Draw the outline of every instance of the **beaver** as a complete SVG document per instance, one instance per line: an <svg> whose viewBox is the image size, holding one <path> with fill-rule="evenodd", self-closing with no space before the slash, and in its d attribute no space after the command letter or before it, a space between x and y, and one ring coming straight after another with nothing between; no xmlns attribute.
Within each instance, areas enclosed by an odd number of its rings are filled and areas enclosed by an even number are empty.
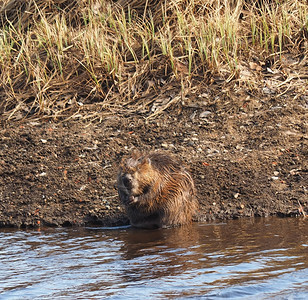
<svg viewBox="0 0 308 300"><path fill-rule="evenodd" d="M122 160L119 170L117 181L117 187L120 200L124 205L129 219L132 226L144 228L154 228L169 227L191 223L192 218L198 207L197 201L195 195L195 189L193 180L191 176L184 166L169 154L158 152L153 152L148 154L133 153L131 157Z"/></svg>

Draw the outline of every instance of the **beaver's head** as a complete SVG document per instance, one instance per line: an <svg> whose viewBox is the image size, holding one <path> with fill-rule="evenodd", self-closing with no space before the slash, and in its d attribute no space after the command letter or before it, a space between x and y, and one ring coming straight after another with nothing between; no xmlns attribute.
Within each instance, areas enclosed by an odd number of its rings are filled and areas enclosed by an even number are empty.
<svg viewBox="0 0 308 300"><path fill-rule="evenodd" d="M155 171L152 167L151 162L149 158L144 156L140 156L138 157L132 157L124 160L121 164L119 173L118 178L118 189L120 190L128 196L128 203L136 203L139 201L139 197L149 192L150 187L155 177Z"/></svg>

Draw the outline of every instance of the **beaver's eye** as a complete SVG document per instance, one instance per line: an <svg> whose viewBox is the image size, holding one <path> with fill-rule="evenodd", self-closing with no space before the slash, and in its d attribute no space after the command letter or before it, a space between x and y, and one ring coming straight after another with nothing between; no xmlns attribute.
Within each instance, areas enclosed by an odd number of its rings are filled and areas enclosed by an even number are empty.
<svg viewBox="0 0 308 300"><path fill-rule="evenodd" d="M122 178L123 185L127 188L130 189L132 188L132 181L129 175L128 174L124 174Z"/></svg>

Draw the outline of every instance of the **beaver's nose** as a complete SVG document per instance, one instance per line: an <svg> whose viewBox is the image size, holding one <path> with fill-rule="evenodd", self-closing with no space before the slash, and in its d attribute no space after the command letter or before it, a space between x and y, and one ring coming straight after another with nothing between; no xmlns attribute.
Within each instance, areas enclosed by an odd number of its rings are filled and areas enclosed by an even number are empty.
<svg viewBox="0 0 308 300"><path fill-rule="evenodd" d="M131 188L132 190L132 179L130 175L128 174L124 174L122 178L122 181L125 187L130 190Z"/></svg>

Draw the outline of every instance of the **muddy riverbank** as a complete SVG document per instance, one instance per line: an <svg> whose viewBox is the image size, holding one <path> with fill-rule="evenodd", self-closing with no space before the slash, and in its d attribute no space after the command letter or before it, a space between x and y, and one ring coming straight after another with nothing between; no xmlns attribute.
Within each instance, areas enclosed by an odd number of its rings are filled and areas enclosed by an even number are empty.
<svg viewBox="0 0 308 300"><path fill-rule="evenodd" d="M0 137L0 226L45 226L120 225L128 222L114 187L118 165L121 158L135 149L146 151L158 149L169 151L183 160L189 167L195 180L200 206L200 218L206 220L275 215L284 216L303 216L302 208L308 214L307 183L307 96L302 96L294 100L296 96L291 92L278 97L264 93L262 97L241 93L234 89L224 90L216 87L215 89L206 88L202 93L189 93L184 99L166 109L154 118L148 118L149 112L135 114L130 111L123 111L107 115L99 123L86 123L78 119L62 122L26 119L18 122L2 122Z"/></svg>

